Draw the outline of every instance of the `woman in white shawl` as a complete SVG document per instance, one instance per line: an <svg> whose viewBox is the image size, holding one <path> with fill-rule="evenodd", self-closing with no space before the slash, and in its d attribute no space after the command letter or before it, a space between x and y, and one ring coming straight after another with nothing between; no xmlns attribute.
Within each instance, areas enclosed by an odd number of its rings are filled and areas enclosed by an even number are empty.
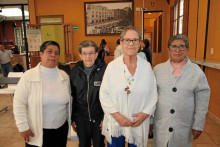
<svg viewBox="0 0 220 147"><path fill-rule="evenodd" d="M147 142L150 118L149 116L153 114L155 110L155 106L157 101L157 94L155 78L153 72L149 63L137 55L140 45L141 34L138 28L131 26L124 29L121 34L120 39L124 54L113 61L109 64L106 70L100 90L100 99L102 107L105 113L102 132L107 139L108 143L108 147L124 146L125 142L128 142L129 147L142 147L147 146Z"/></svg>

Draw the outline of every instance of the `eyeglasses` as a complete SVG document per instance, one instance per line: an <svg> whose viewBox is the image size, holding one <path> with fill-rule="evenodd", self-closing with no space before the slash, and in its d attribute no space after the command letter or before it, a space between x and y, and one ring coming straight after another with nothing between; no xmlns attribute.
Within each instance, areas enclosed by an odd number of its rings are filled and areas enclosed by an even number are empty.
<svg viewBox="0 0 220 147"><path fill-rule="evenodd" d="M177 49L177 47L180 51L184 51L186 49L186 45L170 45L169 49L172 51L176 51Z"/></svg>
<svg viewBox="0 0 220 147"><path fill-rule="evenodd" d="M91 52L87 53L81 53L82 56L87 56L87 55L91 56L96 54L96 52Z"/></svg>
<svg viewBox="0 0 220 147"><path fill-rule="evenodd" d="M138 45L140 42L140 40L138 39L132 39L124 38L126 39L122 39L123 43L125 43L127 45L131 44L130 43L131 41L134 45Z"/></svg>
<svg viewBox="0 0 220 147"><path fill-rule="evenodd" d="M46 53L50 54L48 55L53 55L54 53L55 56L59 56L60 55L59 51L55 51L55 52L51 50L47 50Z"/></svg>

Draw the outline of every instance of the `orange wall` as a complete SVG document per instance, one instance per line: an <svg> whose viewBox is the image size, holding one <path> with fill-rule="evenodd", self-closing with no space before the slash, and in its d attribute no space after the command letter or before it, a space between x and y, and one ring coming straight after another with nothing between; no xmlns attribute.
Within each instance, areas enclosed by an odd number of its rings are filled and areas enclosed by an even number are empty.
<svg viewBox="0 0 220 147"><path fill-rule="evenodd" d="M189 17L188 30L189 34L188 32L189 44L189 49L188 56L192 58L195 58L196 56L196 44L197 28L197 15L198 5L198 1L194 0L190 0L189 9Z"/></svg>
<svg viewBox="0 0 220 147"><path fill-rule="evenodd" d="M203 59L205 47L206 28L207 12L208 4L208 0L199 1L199 3L198 4L198 0L190 0L189 9L189 15L188 34L190 45L189 56L193 58L202 59ZM209 17L208 31L207 46L206 59L209 60L220 61L220 49L219 51L220 46L219 42L220 26L220 20L219 16L220 12L220 1L218 0L211 0L210 6ZM220 85L220 70L207 67L206 66L205 71L211 90L211 94L209 108L209 112L213 114L217 119L220 119L220 98L219 100L220 93L219 89ZM210 53L210 48L214 48L214 53L212 56ZM197 15L197 10L198 12L198 18ZM198 25L197 22L197 18L198 20Z"/></svg>
<svg viewBox="0 0 220 147"><path fill-rule="evenodd" d="M189 52L189 57L201 59L203 59L204 55L205 44L206 28L207 12L208 0L199 1L199 4L197 0L190 0L189 9L189 16L188 31L189 43L190 47Z"/></svg>
<svg viewBox="0 0 220 147"><path fill-rule="evenodd" d="M219 51L220 45L219 41L220 27L220 16L219 18L220 10L220 1L218 0L211 0L210 3L210 9L209 20L208 33L207 48L207 52L206 54L207 60L220 61L220 49ZM220 93L219 89L220 85L220 70L215 69L211 68L206 68L206 73L211 89L211 96L209 108L209 112L213 114L215 116L220 120ZM214 54L211 54L210 51L211 48L214 48Z"/></svg>
<svg viewBox="0 0 220 147"><path fill-rule="evenodd" d="M220 89L219 91L220 83L220 70L211 68L206 68L206 74L211 90L211 94L209 108L209 112L213 114L215 116L220 120L220 97L219 99L220 93Z"/></svg>
<svg viewBox="0 0 220 147"><path fill-rule="evenodd" d="M211 60L220 61L220 44L219 40L220 30L220 16L219 18L220 10L220 1L218 0L211 0L210 3L210 11L209 18L208 39L207 48L207 52L206 56L208 60ZM210 51L212 47L214 50L214 54L211 54Z"/></svg>
<svg viewBox="0 0 220 147"><path fill-rule="evenodd" d="M208 0L199 1L199 4L197 0L190 0L189 9L189 15L188 34L190 49L188 55L190 57L199 59L203 59L204 55L205 44L206 30L207 12L208 4ZM218 0L211 0L210 3L209 19L208 30L207 46L206 55L206 59L209 60L220 61L220 49L219 51L220 46L219 42L220 26L220 16L219 18L220 10L220 1ZM211 48L215 49L214 50L214 54L211 54ZM198 20L198 26L197 23L197 18ZM198 15L197 13L198 10Z"/></svg>
<svg viewBox="0 0 220 147"><path fill-rule="evenodd" d="M81 41L86 40L93 40L99 45L102 38L106 38L107 44L110 49L110 53L114 54L113 53L116 47L116 41L119 37L119 35L109 36L85 36L85 28L84 23L85 25L84 16L84 2L90 2L95 1L93 0L62 0L64 1L58 0L54 0L51 4L51 0L29 0L29 4L30 20L31 24L35 24L36 22L36 17L34 16L49 15L64 15L64 23L71 23L74 25L80 26L78 31L73 31L73 48L74 60L79 60L78 54L78 46ZM144 1L140 0L134 0L134 25L140 28L141 29L142 20L141 22L142 17L141 13L136 13L135 10L136 7L142 7L143 3L142 2ZM168 5L166 1L159 2L161 3L156 2L154 6L150 6L150 2L146 2L144 7L148 9L149 10L162 10L167 9ZM168 18L162 18L165 22ZM108 0L101 0L103 1L110 1ZM166 36L165 38L164 36L165 40L167 40ZM100 1L100 0L94 0L96 1ZM166 30L165 27L164 30ZM113 0L116 1L118 0Z"/></svg>
<svg viewBox="0 0 220 147"><path fill-rule="evenodd" d="M203 1L199 1L199 5L198 18L198 26L197 39L197 43L196 58L203 59L204 55L205 40L206 30L207 13L208 0L201 0Z"/></svg>

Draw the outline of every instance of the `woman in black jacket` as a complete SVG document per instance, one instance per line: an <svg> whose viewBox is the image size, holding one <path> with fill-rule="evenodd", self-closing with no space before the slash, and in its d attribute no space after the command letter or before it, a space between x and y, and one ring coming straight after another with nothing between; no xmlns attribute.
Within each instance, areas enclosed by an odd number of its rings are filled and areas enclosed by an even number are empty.
<svg viewBox="0 0 220 147"><path fill-rule="evenodd" d="M102 62L97 58L98 54L98 48L94 41L87 41L80 43L79 47L80 57L83 61L79 61L76 65L72 70L70 74L70 78L72 93L73 100L72 105L72 126L74 130L76 130L77 134L79 138L79 147L86 147L91 146L91 139L94 147L105 147L104 141L104 137L101 133L102 126L102 122L104 114L99 100L99 91L103 76L106 68L106 63Z"/></svg>

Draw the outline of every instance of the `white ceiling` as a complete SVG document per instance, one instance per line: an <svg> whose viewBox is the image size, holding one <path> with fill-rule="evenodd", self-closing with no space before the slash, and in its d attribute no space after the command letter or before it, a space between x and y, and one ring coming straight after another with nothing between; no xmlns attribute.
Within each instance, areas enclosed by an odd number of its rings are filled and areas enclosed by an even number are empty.
<svg viewBox="0 0 220 147"><path fill-rule="evenodd" d="M21 9L21 6L3 6L5 5L16 4L20 5L19 4L29 4L28 3L28 0L0 0L0 9L12 8L16 8ZM0 22L4 20L22 20L22 16L17 16L15 15L17 14L13 14L16 16L12 16L8 17L10 16L6 17L8 16L2 16L4 15L0 13ZM27 6L25 5L24 8L25 11L28 11L28 5ZM25 16L25 19L29 19L29 17L27 16ZM11 12L12 14L17 12Z"/></svg>
<svg viewBox="0 0 220 147"><path fill-rule="evenodd" d="M0 0L0 4L4 4L2 5L7 4L28 4L28 0Z"/></svg>

